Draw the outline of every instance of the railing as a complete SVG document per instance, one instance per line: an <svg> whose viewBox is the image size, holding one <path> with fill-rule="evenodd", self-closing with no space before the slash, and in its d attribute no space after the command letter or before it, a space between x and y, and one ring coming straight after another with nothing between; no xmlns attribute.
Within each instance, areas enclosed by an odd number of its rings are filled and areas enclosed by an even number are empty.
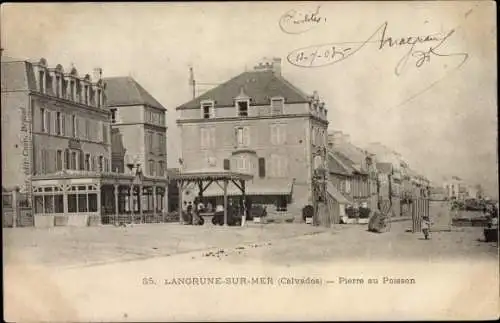
<svg viewBox="0 0 500 323"><path fill-rule="evenodd" d="M130 214L120 214L116 215L112 214L102 215L101 218L101 223L104 225L114 225L137 224L165 223L172 223L179 222L179 216L177 211L166 213L157 213L156 215L149 213L143 214L142 216L138 213Z"/></svg>

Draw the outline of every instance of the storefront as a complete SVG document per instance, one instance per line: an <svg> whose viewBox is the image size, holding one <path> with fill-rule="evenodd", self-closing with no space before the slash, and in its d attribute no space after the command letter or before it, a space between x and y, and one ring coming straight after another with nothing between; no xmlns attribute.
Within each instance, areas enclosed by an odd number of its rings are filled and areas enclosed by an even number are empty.
<svg viewBox="0 0 500 323"><path fill-rule="evenodd" d="M82 226L106 224L114 224L124 222L142 223L151 222L153 217L163 216L168 204L167 195L168 179L164 177L145 177L141 175L77 171L73 172L67 171L49 175L34 176L32 180L33 194L33 208L35 220L35 226L44 227L62 225L71 225Z"/></svg>

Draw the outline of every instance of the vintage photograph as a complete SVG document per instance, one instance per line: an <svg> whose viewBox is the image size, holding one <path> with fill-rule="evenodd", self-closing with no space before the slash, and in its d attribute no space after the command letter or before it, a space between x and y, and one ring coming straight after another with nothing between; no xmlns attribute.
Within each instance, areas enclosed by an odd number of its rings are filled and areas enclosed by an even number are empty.
<svg viewBox="0 0 500 323"><path fill-rule="evenodd" d="M489 1L425 1L233 2L3 3L1 9L1 117L4 320L11 322L99 322L415 320L499 319L500 311L498 228L497 89L496 3Z"/></svg>

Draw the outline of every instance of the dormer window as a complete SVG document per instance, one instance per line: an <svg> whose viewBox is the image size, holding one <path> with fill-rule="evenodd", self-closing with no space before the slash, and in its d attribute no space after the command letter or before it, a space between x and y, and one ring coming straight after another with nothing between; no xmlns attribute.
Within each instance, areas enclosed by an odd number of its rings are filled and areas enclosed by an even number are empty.
<svg viewBox="0 0 500 323"><path fill-rule="evenodd" d="M214 101L202 101L201 104L201 111L202 117L203 119L207 119L214 118L215 116L215 114Z"/></svg>
<svg viewBox="0 0 500 323"><path fill-rule="evenodd" d="M284 98L280 97L273 97L275 98L271 98L271 111L273 115L278 115L283 114Z"/></svg>
<svg viewBox="0 0 500 323"><path fill-rule="evenodd" d="M39 90L41 93L45 93L45 71L41 70L39 72Z"/></svg>
<svg viewBox="0 0 500 323"><path fill-rule="evenodd" d="M243 117L247 117L248 115L249 100L240 100L242 101L237 101L238 115L238 116Z"/></svg>
<svg viewBox="0 0 500 323"><path fill-rule="evenodd" d="M55 79L56 85L56 95L57 97L61 97L61 89L62 85L61 83L61 79L60 75L56 75Z"/></svg>
<svg viewBox="0 0 500 323"><path fill-rule="evenodd" d="M235 102L237 110L237 116L242 117L247 117L250 103L250 98L245 92L243 87L241 87L239 95L235 98Z"/></svg>
<svg viewBox="0 0 500 323"><path fill-rule="evenodd" d="M75 80L71 79L70 82L70 98L71 100L75 100L76 96L75 95Z"/></svg>

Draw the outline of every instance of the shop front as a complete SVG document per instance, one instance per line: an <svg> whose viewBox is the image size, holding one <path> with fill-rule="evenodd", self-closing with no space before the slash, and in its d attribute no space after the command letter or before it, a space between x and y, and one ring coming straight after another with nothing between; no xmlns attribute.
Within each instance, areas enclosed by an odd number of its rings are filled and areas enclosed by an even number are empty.
<svg viewBox="0 0 500 323"><path fill-rule="evenodd" d="M166 211L168 178L162 177L146 177L139 175L112 173L75 171L71 173L67 171L49 175L34 176L32 180L34 223L36 227L67 226L91 226L105 224L135 223L160 222L161 218Z"/></svg>

